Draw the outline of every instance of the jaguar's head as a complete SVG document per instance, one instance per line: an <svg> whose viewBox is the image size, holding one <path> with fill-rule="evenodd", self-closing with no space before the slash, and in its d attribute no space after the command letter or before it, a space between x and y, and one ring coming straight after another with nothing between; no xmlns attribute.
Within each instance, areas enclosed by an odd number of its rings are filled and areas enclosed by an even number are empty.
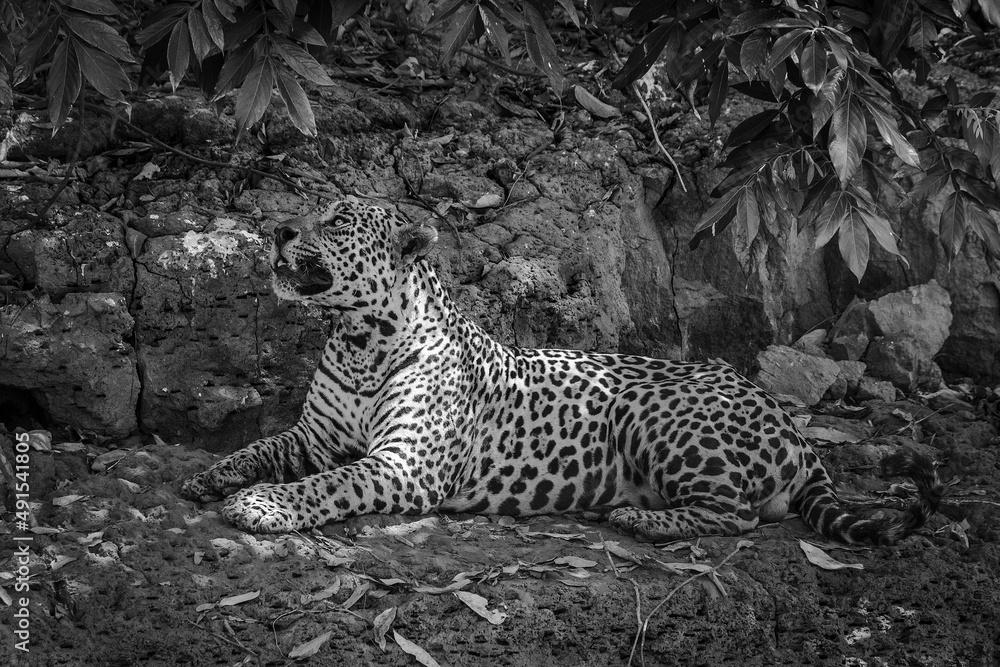
<svg viewBox="0 0 1000 667"><path fill-rule="evenodd" d="M351 200L345 200L323 206L304 216L283 221L275 230L270 256L273 273L273 288L278 298L307 302L342 311L363 311L385 302L400 276L429 251L436 240L436 233L432 227L412 224L393 211Z"/></svg>

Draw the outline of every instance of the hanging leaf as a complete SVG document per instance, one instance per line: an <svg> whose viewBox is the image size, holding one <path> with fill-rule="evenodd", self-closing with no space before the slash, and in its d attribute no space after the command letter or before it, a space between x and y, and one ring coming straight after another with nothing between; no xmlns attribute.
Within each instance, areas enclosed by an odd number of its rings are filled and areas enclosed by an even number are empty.
<svg viewBox="0 0 1000 667"><path fill-rule="evenodd" d="M910 192L910 196L915 202L919 202L929 197L932 198L937 195L947 186L950 181L950 176L949 172L943 171L932 171L923 177L914 187Z"/></svg>
<svg viewBox="0 0 1000 667"><path fill-rule="evenodd" d="M104 22L74 13L67 13L64 17L64 25L77 37L117 60L130 63L135 62L128 47L128 43L110 26Z"/></svg>
<svg viewBox="0 0 1000 667"><path fill-rule="evenodd" d="M797 29L789 32L783 35L776 40L769 54L766 69L771 70L779 63L784 62L801 43L810 35L810 31L802 29Z"/></svg>
<svg viewBox="0 0 1000 667"><path fill-rule="evenodd" d="M527 24L527 28L525 32L525 45L532 61L538 69L546 75L552 88L560 96L564 87L564 76L552 37L541 14L535 6L526 2L523 7L523 14Z"/></svg>
<svg viewBox="0 0 1000 667"><path fill-rule="evenodd" d="M816 238L815 247L820 248L827 244L838 231L849 213L851 205L849 197L846 192L838 190L824 200L816 218Z"/></svg>
<svg viewBox="0 0 1000 667"><path fill-rule="evenodd" d="M167 50L167 60L170 72L170 81L174 93L186 74L189 66L191 50L190 38L186 23L182 21L176 24L171 32Z"/></svg>
<svg viewBox="0 0 1000 667"><path fill-rule="evenodd" d="M741 68L749 79L754 79L766 63L768 58L767 47L770 40L769 35L765 30L756 30L745 38L740 51L740 58Z"/></svg>
<svg viewBox="0 0 1000 667"><path fill-rule="evenodd" d="M715 72L712 84L709 91L708 99L710 123L713 127L720 116L723 106L728 94L728 82L729 66L727 61L724 58L720 63Z"/></svg>
<svg viewBox="0 0 1000 667"><path fill-rule="evenodd" d="M799 545L809 561L815 565L827 570L854 569L864 569L863 564L857 563L846 564L835 560L819 548L803 541L799 539Z"/></svg>
<svg viewBox="0 0 1000 667"><path fill-rule="evenodd" d="M293 124L299 131L308 136L313 137L317 135L314 115L308 97L296 80L283 68L277 68L276 85Z"/></svg>
<svg viewBox="0 0 1000 667"><path fill-rule="evenodd" d="M827 69L827 53L815 37L810 37L803 50L800 61L800 69L804 83L815 93L819 92L826 81Z"/></svg>
<svg viewBox="0 0 1000 667"><path fill-rule="evenodd" d="M257 37L243 44L227 56L219 74L213 101L219 100L244 80L247 74L257 61L257 46L262 38Z"/></svg>
<svg viewBox="0 0 1000 667"><path fill-rule="evenodd" d="M94 15L111 16L120 15L121 11L111 0L62 0L60 3L77 10Z"/></svg>
<svg viewBox="0 0 1000 667"><path fill-rule="evenodd" d="M494 12L486 6L479 5L480 13L485 29L487 38L500 52L505 62L509 65L511 64L511 58L508 45L509 41L509 36L506 29L503 24Z"/></svg>
<svg viewBox="0 0 1000 667"><path fill-rule="evenodd" d="M309 52L285 38L278 38L273 42L273 47L291 69L304 78L318 85L327 86L335 85L335 82L331 79L322 66Z"/></svg>
<svg viewBox="0 0 1000 667"><path fill-rule="evenodd" d="M477 14L475 3L467 6L460 6L447 27L442 37L442 54L440 62L445 63L451 60L461 47L464 46L472 32Z"/></svg>
<svg viewBox="0 0 1000 667"><path fill-rule="evenodd" d="M202 12L194 10L188 13L188 24L191 41L195 57L200 64L216 46L210 34Z"/></svg>
<svg viewBox="0 0 1000 667"><path fill-rule="evenodd" d="M838 232L839 248L842 256L851 271L860 283L868 263L870 251L868 230L857 209L851 208L849 214L843 218Z"/></svg>
<svg viewBox="0 0 1000 667"><path fill-rule="evenodd" d="M845 71L838 66L829 71L826 79L818 94L813 95L810 101L810 108L812 112L813 124L812 138L816 138L830 119L846 93L841 85Z"/></svg>
<svg viewBox="0 0 1000 667"><path fill-rule="evenodd" d="M236 98L237 144L243 132L248 128L254 125L261 119L269 104L274 83L273 67L269 59L264 59L255 65L248 74Z"/></svg>
<svg viewBox="0 0 1000 667"><path fill-rule="evenodd" d="M435 10L429 22L429 26L434 26L447 20L455 14L467 4L469 0L448 0L448 1L438 5Z"/></svg>
<svg viewBox="0 0 1000 667"><path fill-rule="evenodd" d="M880 134L885 142L892 147L893 151L902 161L911 166L920 168L919 158L916 150L904 136L900 133L895 119L891 117L868 99L862 98L873 118Z"/></svg>
<svg viewBox="0 0 1000 667"><path fill-rule="evenodd" d="M957 257L962 247L968 226L968 219L964 192L955 190L946 198L940 220L940 238L942 244L948 252L949 260Z"/></svg>
<svg viewBox="0 0 1000 667"><path fill-rule="evenodd" d="M696 249L704 238L715 236L723 230L732 220L736 213L738 198L742 192L742 188L734 188L713 204L703 215L695 229L689 246L692 250Z"/></svg>
<svg viewBox="0 0 1000 667"><path fill-rule="evenodd" d="M967 216L968 226L984 243L989 254L995 259L1000 259L1000 228L994 219L977 201L971 200L967 206Z"/></svg>
<svg viewBox="0 0 1000 667"><path fill-rule="evenodd" d="M876 240L884 249L900 258L904 263L908 265L907 260L903 257L898 248L895 235L888 220L872 212L861 209L857 209L868 230L872 233Z"/></svg>
<svg viewBox="0 0 1000 667"><path fill-rule="evenodd" d="M49 68L47 83L48 114L53 126L53 137L65 121L73 104L78 97L82 83L81 70L74 49L70 48L69 39L64 39L57 47Z"/></svg>
<svg viewBox="0 0 1000 667"><path fill-rule="evenodd" d="M208 33L211 39L220 50L225 47L224 37L223 18L216 6L215 3L210 0L201 2L202 18Z"/></svg>
<svg viewBox="0 0 1000 667"><path fill-rule="evenodd" d="M749 246L756 239L760 225L760 213L755 191L753 188L748 187L744 189L738 201L736 219L745 230L746 244Z"/></svg>
<svg viewBox="0 0 1000 667"><path fill-rule="evenodd" d="M631 10L624 23L624 27L629 28L636 28L645 26L648 23L666 15L672 9L675 4L675 0L640 0Z"/></svg>
<svg viewBox="0 0 1000 667"><path fill-rule="evenodd" d="M770 109L765 111L758 113L743 121L732 130L726 141L726 146L733 148L749 142L761 134L773 120L777 117L780 112L778 109Z"/></svg>
<svg viewBox="0 0 1000 667"><path fill-rule="evenodd" d="M680 33L675 26L661 25L649 33L638 46L633 49L626 62L613 81L612 86L617 89L623 89L640 78L647 72L662 53L666 53L666 59L674 57L677 53L680 43Z"/></svg>
<svg viewBox="0 0 1000 667"><path fill-rule="evenodd" d="M90 84L102 95L109 100L118 101L125 101L123 91L131 91L131 82L118 62L109 55L99 50L87 46L74 40L72 47L78 58L83 73Z"/></svg>
<svg viewBox="0 0 1000 667"><path fill-rule="evenodd" d="M832 116L830 147L829 151L835 170L842 186L846 186L860 165L867 141L867 126L864 115L854 95L846 91Z"/></svg>

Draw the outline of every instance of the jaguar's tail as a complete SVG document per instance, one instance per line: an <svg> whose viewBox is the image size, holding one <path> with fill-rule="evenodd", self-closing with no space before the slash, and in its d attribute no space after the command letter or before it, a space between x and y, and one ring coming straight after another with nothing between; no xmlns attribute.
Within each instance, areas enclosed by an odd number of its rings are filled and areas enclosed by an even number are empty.
<svg viewBox="0 0 1000 667"><path fill-rule="evenodd" d="M881 467L885 475L910 477L917 486L918 499L904 511L887 516L882 512L867 516L841 507L828 474L812 452L812 469L807 482L791 507L800 514L807 525L825 537L849 544L867 544L882 546L895 544L918 529L937 511L944 489L931 461L926 457L907 448L885 458Z"/></svg>

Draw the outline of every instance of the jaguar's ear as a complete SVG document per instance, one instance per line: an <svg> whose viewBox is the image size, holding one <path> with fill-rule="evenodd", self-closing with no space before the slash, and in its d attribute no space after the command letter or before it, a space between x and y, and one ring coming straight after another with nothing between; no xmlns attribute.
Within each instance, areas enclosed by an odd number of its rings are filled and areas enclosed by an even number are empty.
<svg viewBox="0 0 1000 667"><path fill-rule="evenodd" d="M437 242L437 232L435 228L428 225L412 224L404 227L398 232L397 242L398 255L403 266L408 266L426 255Z"/></svg>

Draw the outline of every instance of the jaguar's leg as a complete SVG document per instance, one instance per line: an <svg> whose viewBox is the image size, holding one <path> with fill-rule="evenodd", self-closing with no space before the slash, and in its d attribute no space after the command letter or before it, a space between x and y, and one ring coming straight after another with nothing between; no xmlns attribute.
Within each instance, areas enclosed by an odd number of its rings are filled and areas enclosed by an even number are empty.
<svg viewBox="0 0 1000 667"><path fill-rule="evenodd" d="M617 529L633 534L638 538L650 541L665 541L711 535L735 536L748 532L757 526L759 519L758 512L751 506L743 492L729 485L715 485L705 494L692 494L673 499L671 508L661 510L649 510L627 507L614 510L610 516L610 521Z"/></svg>
<svg viewBox="0 0 1000 667"><path fill-rule="evenodd" d="M444 497L439 477L428 470L415 471L405 463L407 458L380 454L362 459L333 470L312 475L300 481L286 484L260 484L240 491L227 500L222 515L236 527L253 532L269 533L308 529L357 515L371 513L424 513L437 506Z"/></svg>
<svg viewBox="0 0 1000 667"><path fill-rule="evenodd" d="M219 461L206 470L190 477L182 485L181 496L193 500L216 500L259 481L270 481L279 482L296 478L302 467L302 451L305 438L300 430L294 428L278 435L258 440Z"/></svg>

